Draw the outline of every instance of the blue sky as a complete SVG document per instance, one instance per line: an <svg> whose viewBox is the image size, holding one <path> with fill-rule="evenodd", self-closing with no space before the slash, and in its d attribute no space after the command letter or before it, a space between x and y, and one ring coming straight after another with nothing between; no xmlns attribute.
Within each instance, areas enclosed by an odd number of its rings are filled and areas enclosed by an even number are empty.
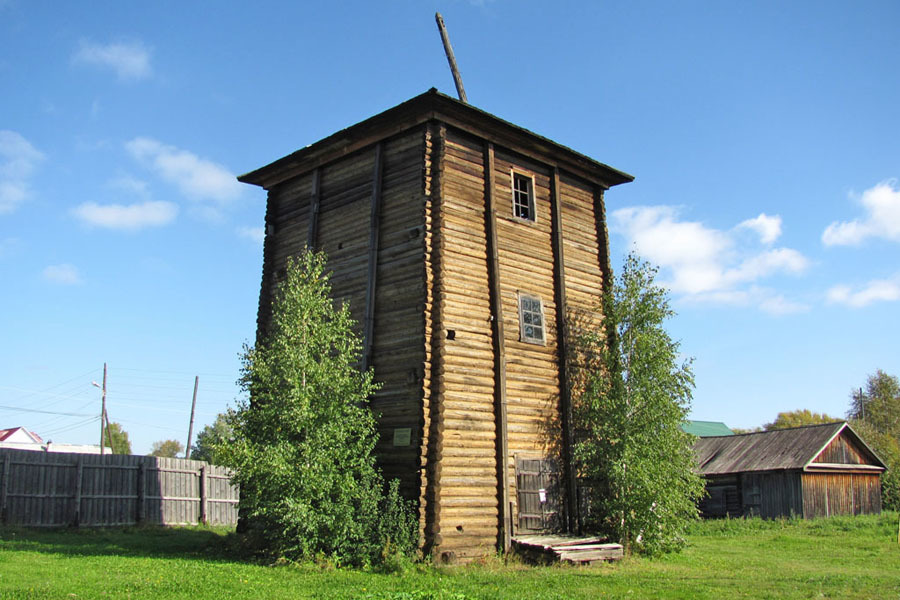
<svg viewBox="0 0 900 600"><path fill-rule="evenodd" d="M900 35L900 4L893 2L636 2L426 1L273 3L70 3L0 0L0 417L0 428L23 425L56 442L97 443L101 365L109 363L108 412L128 430L136 452L147 452L154 440L186 438L194 376L200 376L196 430L235 401L241 344L253 339L262 261L263 192L233 178L431 88L455 92L432 15L439 9L445 17L471 104L636 176L636 180L606 194L614 269L632 247L657 266L678 313L668 327L696 368L693 417L746 428L772 420L779 411L804 408L839 416L846 412L849 392L877 369L900 375L900 142Z"/></svg>

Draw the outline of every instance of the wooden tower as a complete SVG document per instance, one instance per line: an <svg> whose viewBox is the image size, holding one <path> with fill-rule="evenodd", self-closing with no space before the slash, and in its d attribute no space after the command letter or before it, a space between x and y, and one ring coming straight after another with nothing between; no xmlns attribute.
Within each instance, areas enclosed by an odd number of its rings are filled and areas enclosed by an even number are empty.
<svg viewBox="0 0 900 600"><path fill-rule="evenodd" d="M608 240L604 216L604 190L631 181L633 177L432 89L425 93L239 178L268 190L266 230L258 328L265 332L273 291L284 275L286 259L308 246L326 251L335 301L349 303L364 341L363 367L373 366L376 380L384 384L370 404L380 419L379 462L387 478L400 478L404 494L418 501L423 549L447 560L464 560L508 547L510 535L554 528L572 529L575 516L575 479L569 465L568 404L564 360L564 317L575 311L599 321L598 301L609 276Z"/></svg>

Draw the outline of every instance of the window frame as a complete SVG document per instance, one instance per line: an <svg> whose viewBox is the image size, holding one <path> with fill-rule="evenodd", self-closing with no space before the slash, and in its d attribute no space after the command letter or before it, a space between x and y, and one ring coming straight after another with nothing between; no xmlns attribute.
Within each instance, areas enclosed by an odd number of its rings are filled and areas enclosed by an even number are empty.
<svg viewBox="0 0 900 600"><path fill-rule="evenodd" d="M510 185L511 191L512 213L513 218L519 221L527 223L537 223L537 218L535 188L535 178L533 174L517 168L512 168L510 172ZM517 208L523 204L519 201L518 195L523 193L527 196L527 202L524 206L530 213L530 217L521 216L518 212ZM516 185L517 179L521 179L527 183L527 190L523 191L518 189Z"/></svg>
<svg viewBox="0 0 900 600"><path fill-rule="evenodd" d="M521 342L539 345L546 345L547 335L547 327L542 298L538 295L532 293L519 291L517 294L518 316L519 322L519 338ZM540 326L533 323L526 323L526 312L530 315L533 322L533 315L537 314L540 318ZM526 335L526 327L531 327L533 331L536 326L540 329L540 337ZM538 309L536 312L533 308L524 309L525 299L531 303L537 302Z"/></svg>

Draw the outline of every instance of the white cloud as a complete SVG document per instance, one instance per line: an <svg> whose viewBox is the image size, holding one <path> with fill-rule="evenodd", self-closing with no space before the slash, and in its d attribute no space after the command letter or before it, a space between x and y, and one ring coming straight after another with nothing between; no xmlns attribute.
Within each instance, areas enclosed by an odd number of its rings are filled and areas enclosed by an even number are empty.
<svg viewBox="0 0 900 600"><path fill-rule="evenodd" d="M141 41L117 42L104 45L82 40L72 59L74 63L112 68L120 80L137 80L144 79L150 76L152 72L150 57L151 52Z"/></svg>
<svg viewBox="0 0 900 600"><path fill-rule="evenodd" d="M238 236L242 238L247 239L261 246L263 245L265 234L263 227L239 227L237 231Z"/></svg>
<svg viewBox="0 0 900 600"><path fill-rule="evenodd" d="M762 212L758 217L741 222L736 229L749 229L757 233L760 237L761 242L765 244L771 244L781 235L782 220L779 215L769 216Z"/></svg>
<svg viewBox="0 0 900 600"><path fill-rule="evenodd" d="M77 268L70 264L48 265L42 272L44 279L54 284L67 285L78 285L84 282Z"/></svg>
<svg viewBox="0 0 900 600"><path fill-rule="evenodd" d="M178 207L174 203L162 201L147 201L128 205L116 204L101 205L93 202L84 203L72 210L72 214L77 218L88 225L110 229L129 231L135 231L148 227L164 226L172 222L178 214Z"/></svg>
<svg viewBox="0 0 900 600"><path fill-rule="evenodd" d="M660 267L664 284L686 301L743 306L755 306L767 312L782 314L808 309L805 305L793 303L775 292L757 285L760 280L779 274L800 274L809 267L808 258L792 248L760 248L758 244L749 245L735 232L748 228L759 234L760 242L767 245L774 241L781 232L781 217L764 215L744 221L730 231L710 228L699 222L681 220L675 206L648 206L621 209L610 214L612 230L621 233L643 258Z"/></svg>
<svg viewBox="0 0 900 600"><path fill-rule="evenodd" d="M124 175L111 180L107 184L109 188L146 199L150 196L147 182L127 175Z"/></svg>
<svg viewBox="0 0 900 600"><path fill-rule="evenodd" d="M841 304L854 308L861 308L877 302L888 302L900 300L900 276L889 279L873 280L856 290L846 285L838 285L828 289L827 298L830 303Z"/></svg>
<svg viewBox="0 0 900 600"><path fill-rule="evenodd" d="M900 241L900 189L897 189L897 180L889 180L880 183L864 192L857 200L864 208L864 215L860 218L845 222L833 222L823 232L822 241L826 246L843 245L857 245L869 238L880 238L892 241Z"/></svg>
<svg viewBox="0 0 900 600"><path fill-rule="evenodd" d="M29 180L39 162L44 159L44 155L19 133L8 130L0 130L0 214L12 213L22 203L27 199L30 194Z"/></svg>
<svg viewBox="0 0 900 600"><path fill-rule="evenodd" d="M235 176L223 166L209 160L201 158L191 152L167 145L151 138L139 137L127 142L126 149L134 158L152 170L164 180L174 185L186 196L195 200L209 200L218 204L216 208L220 208L239 196L242 189Z"/></svg>

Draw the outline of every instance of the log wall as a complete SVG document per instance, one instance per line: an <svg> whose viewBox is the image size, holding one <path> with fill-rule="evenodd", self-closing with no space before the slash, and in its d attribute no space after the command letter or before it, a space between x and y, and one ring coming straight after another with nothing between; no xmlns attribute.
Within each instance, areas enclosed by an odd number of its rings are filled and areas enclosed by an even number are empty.
<svg viewBox="0 0 900 600"><path fill-rule="evenodd" d="M431 210L429 285L432 291L432 305L429 312L432 339L431 398L441 404L432 414L441 422L432 425L435 430L434 440L439 446L432 458L441 462L433 467L438 484L435 544L444 557L460 559L491 553L497 546L498 518L492 336L484 207L483 147L480 140L439 127L438 186Z"/></svg>
<svg viewBox="0 0 900 600"><path fill-rule="evenodd" d="M359 151L279 184L269 191L263 275L257 331L264 332L271 314L270 305L277 286L284 278L287 259L300 253L308 244L326 253L335 303L348 303L358 336L365 337L369 292L372 287L372 340L364 340L370 350L376 381L384 384L372 399L371 407L378 417L379 430L378 457L386 478L399 477L403 494L414 499L419 488L419 447L423 432L422 399L425 324L422 309L425 303L424 240L425 214L424 172L425 132L422 126ZM370 275L370 261L374 258L374 277ZM378 210L373 211L373 200L378 197Z"/></svg>
<svg viewBox="0 0 900 600"><path fill-rule="evenodd" d="M399 477L406 497L418 498L423 550L460 561L494 552L505 526L516 522L516 459L558 458L561 453L560 421L562 352L557 329L567 311L577 311L584 324L599 325L599 300L608 266L601 188L476 136L433 121L341 157L270 188L258 330L264 333L269 317L269 304L289 258L310 244L326 252L336 302L348 302L360 334L365 336L367 316L373 318L369 358L382 387L371 400L380 420L379 462L387 477ZM523 342L519 321L519 293L540 297L543 307L545 343ZM536 217L532 223L512 215L512 172L533 176ZM498 325L492 322L492 288L495 312L503 316ZM506 439L498 435L498 424L506 420ZM559 215L552 214L553 197L558 198ZM488 192L493 203L493 216L486 209Z"/></svg>

